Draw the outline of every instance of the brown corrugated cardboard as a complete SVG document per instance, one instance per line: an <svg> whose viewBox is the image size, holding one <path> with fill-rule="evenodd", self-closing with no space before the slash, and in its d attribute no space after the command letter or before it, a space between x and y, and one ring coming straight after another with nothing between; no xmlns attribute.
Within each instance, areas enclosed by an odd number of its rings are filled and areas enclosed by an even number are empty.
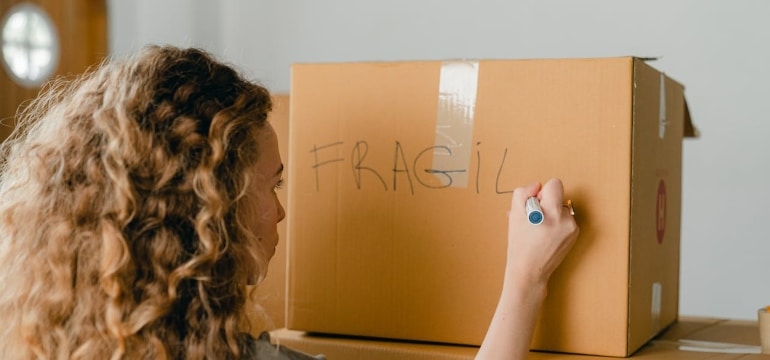
<svg viewBox="0 0 770 360"><path fill-rule="evenodd" d="M253 311L249 316L248 320L251 325L253 335L258 336L261 331L279 329L286 326L285 314L286 310L286 263L287 259L286 246L286 221L278 224L279 241L273 258L270 263L267 276L257 287L248 305ZM273 110L269 115L268 119L277 134L280 153L284 162L288 159L289 105L289 96L284 94L274 94L273 99ZM278 197L282 204L287 205L287 189L283 188L276 191ZM285 168L284 177L288 176L289 171Z"/></svg>
<svg viewBox="0 0 770 360"><path fill-rule="evenodd" d="M623 357L635 351L675 319L678 311L681 148L687 116L682 86L635 57L591 59L503 60L460 62L425 61L386 63L298 64L292 68L289 199L289 296L287 326L295 330L472 345L480 344L493 313L501 288L506 242L506 215L513 187L558 176L565 182L565 196L574 201L581 233L575 248L552 278L533 344L535 349Z"/></svg>
<svg viewBox="0 0 770 360"><path fill-rule="evenodd" d="M302 332L283 329L271 331L272 342L278 344L313 355L322 354L329 360L426 360L458 360L473 359L478 350L476 347L431 344L411 342L401 342L371 339L321 336L313 336Z"/></svg>
<svg viewBox="0 0 770 360"><path fill-rule="evenodd" d="M770 355L754 354L758 349L757 326L755 322L738 322L721 319L683 318L632 356L633 359L682 360L695 360L770 359ZM402 360L421 359L474 359L478 348L474 347L355 338L316 336L297 331L282 329L271 332L274 343L312 354L325 354L329 360L397 359ZM606 359L604 357L542 352L530 352L528 360L577 360Z"/></svg>

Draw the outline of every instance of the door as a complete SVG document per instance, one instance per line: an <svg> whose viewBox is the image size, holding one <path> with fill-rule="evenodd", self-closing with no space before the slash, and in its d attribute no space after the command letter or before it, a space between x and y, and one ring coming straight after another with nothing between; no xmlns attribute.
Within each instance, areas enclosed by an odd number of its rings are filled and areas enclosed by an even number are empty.
<svg viewBox="0 0 770 360"><path fill-rule="evenodd" d="M72 75L84 72L91 66L100 62L108 53L106 0L0 0L0 40L3 44L0 48L0 91L0 141L4 140L11 132L15 123L14 116L18 108L37 95L45 80L61 75Z"/></svg>

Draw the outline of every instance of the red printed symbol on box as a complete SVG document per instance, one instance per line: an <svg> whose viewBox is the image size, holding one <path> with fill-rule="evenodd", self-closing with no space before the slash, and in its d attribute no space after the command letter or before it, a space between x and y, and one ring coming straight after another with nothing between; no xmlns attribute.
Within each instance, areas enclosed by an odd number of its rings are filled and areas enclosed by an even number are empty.
<svg viewBox="0 0 770 360"><path fill-rule="evenodd" d="M660 245L662 243L666 224L666 194L665 185L663 179L660 179L657 191L656 212L656 226L657 240Z"/></svg>

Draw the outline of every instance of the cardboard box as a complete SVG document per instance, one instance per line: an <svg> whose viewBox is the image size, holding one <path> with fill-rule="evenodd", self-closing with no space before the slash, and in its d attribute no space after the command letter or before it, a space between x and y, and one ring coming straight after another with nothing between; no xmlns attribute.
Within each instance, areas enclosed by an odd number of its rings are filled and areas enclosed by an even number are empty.
<svg viewBox="0 0 770 360"><path fill-rule="evenodd" d="M769 359L770 355L760 355L757 322L701 318L683 318L631 357L635 359L674 360L698 360ZM325 354L328 359L341 360L370 360L375 359L423 360L427 359L444 360L473 360L478 350L478 347L440 344L435 344L315 335L284 329L279 329L271 332L272 342L311 354ZM530 352L528 360L591 360L606 359L602 357L541 352Z"/></svg>
<svg viewBox="0 0 770 360"><path fill-rule="evenodd" d="M506 253L507 212L513 188L554 177L563 179L566 197L574 201L581 233L577 245L552 278L533 343L538 350L627 357L676 319L678 311L681 189L681 147L686 128L691 132L682 86L636 57L621 58L317 64L297 64L292 67L289 179L289 267L287 327L293 330L470 345L480 345L499 298Z"/></svg>
<svg viewBox="0 0 770 360"><path fill-rule="evenodd" d="M478 351L477 347L467 346L396 341L389 341L381 339L371 339L337 336L317 336L303 332L285 329L278 329L271 332L271 339L273 343L313 355L323 354L328 360L450 360L458 360L473 359Z"/></svg>

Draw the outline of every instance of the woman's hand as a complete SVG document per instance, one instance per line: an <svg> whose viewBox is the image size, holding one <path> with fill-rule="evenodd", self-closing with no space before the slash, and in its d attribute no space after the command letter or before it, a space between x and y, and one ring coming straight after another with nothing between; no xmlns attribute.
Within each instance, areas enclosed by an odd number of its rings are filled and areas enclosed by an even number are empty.
<svg viewBox="0 0 770 360"><path fill-rule="evenodd" d="M562 182L558 179L550 179L542 186L538 183L515 189L512 197L511 208L508 215L508 243L506 276L513 277L509 280L529 283L533 285L546 284L554 271L561 263L577 239L579 230L570 209L564 206ZM543 222L537 226L529 223L525 208L525 203L528 197L535 197L539 200L544 217Z"/></svg>
<svg viewBox="0 0 770 360"><path fill-rule="evenodd" d="M559 179L549 179L542 187L539 183L515 189L508 215L508 242L507 259L502 293L492 320L476 358L480 360L502 359L509 360L521 360L526 359L532 339L539 309L545 297L548 281L554 271L561 263L577 239L579 231L570 209L563 205L563 185ZM525 208L525 203L529 197L537 197L544 216L543 222L537 225L529 223Z"/></svg>

